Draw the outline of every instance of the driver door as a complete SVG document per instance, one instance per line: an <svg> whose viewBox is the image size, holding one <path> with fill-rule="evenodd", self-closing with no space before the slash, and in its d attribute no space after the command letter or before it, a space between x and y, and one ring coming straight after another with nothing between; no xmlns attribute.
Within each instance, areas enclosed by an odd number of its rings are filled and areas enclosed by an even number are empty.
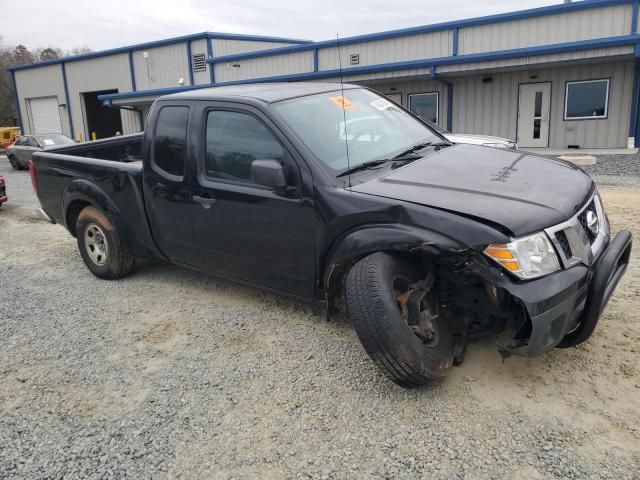
<svg viewBox="0 0 640 480"><path fill-rule="evenodd" d="M315 287L315 223L312 192L305 192L302 184L300 167L301 159L294 157L291 146L267 117L258 110L248 106L230 107L226 106L203 108L201 115L203 126L197 176L193 181L193 217L194 241L200 266L210 271L271 289L306 298L313 298ZM280 192L258 184L252 179L251 163L259 159L275 159L284 166L288 187Z"/></svg>

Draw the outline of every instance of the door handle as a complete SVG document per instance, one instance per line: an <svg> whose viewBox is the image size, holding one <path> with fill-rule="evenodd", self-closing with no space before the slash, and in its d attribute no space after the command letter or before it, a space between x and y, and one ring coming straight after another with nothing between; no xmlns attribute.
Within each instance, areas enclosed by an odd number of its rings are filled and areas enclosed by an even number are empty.
<svg viewBox="0 0 640 480"><path fill-rule="evenodd" d="M208 209L216 202L216 198L211 198L199 196L197 195L192 195L192 200L198 203L200 203L203 208Z"/></svg>

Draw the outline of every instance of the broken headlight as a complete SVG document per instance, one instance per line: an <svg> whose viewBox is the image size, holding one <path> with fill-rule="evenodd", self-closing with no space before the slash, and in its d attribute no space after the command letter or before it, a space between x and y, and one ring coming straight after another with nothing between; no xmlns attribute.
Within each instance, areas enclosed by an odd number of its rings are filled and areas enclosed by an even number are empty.
<svg viewBox="0 0 640 480"><path fill-rule="evenodd" d="M540 277L555 272L561 268L559 260L552 243L543 231L535 234L514 239L508 244L491 244L484 251L485 255L495 261L508 271L518 277L526 280Z"/></svg>

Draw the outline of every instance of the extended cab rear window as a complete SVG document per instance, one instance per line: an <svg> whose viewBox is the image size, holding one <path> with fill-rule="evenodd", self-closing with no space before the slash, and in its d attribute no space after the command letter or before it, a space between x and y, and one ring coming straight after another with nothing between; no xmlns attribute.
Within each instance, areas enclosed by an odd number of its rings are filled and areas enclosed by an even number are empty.
<svg viewBox="0 0 640 480"><path fill-rule="evenodd" d="M187 127L189 114L189 108L185 106L163 106L158 115L153 147L153 164L161 170L175 177L180 177L184 175L185 154L186 148Z"/></svg>

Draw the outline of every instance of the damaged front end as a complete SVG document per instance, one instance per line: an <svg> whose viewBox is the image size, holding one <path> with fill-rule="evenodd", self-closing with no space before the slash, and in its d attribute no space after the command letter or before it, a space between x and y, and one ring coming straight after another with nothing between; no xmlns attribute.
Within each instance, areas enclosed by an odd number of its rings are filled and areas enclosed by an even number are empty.
<svg viewBox="0 0 640 480"><path fill-rule="evenodd" d="M469 339L506 330L510 333L510 340L498 343L498 350L504 358L513 355L535 357L554 347L570 347L583 342L591 336L602 312L623 275L629 262L632 240L630 233L624 231L618 233L611 243L604 245L601 255L590 265L578 264L537 279L521 281L508 274L479 254L461 263L443 265L439 270L439 275L447 279L455 287L455 293L450 296L455 299L451 309L453 317L464 318L464 336Z"/></svg>

